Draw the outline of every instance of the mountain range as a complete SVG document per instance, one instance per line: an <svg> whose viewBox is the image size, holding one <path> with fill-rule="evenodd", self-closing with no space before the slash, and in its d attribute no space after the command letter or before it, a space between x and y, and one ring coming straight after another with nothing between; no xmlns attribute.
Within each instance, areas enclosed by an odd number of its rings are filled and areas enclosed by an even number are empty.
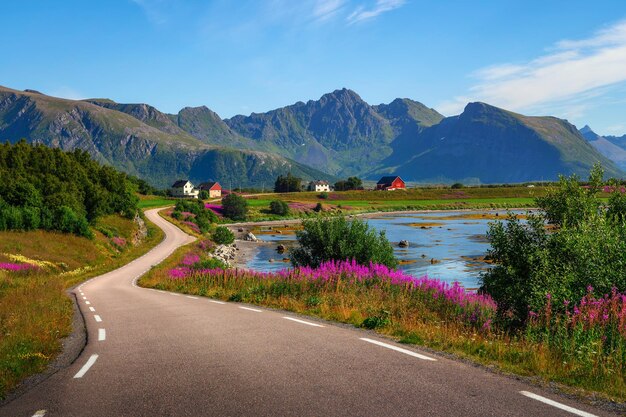
<svg viewBox="0 0 626 417"><path fill-rule="evenodd" d="M598 138L591 140L567 121L552 117L528 117L482 103L469 103L460 115L446 118L433 109L411 99L395 99L390 104L369 105L355 92L345 88L323 95L320 99L297 103L267 112L223 119L206 107L185 107L176 114L166 114L147 104L121 104L108 99L70 100L48 96L33 90L21 91L0 87L0 140L16 141L20 139L68 149L79 148L86 150L96 159L143 178L157 186L164 187L178 178L188 178L195 182L214 179L226 186L271 186L276 176L289 172L304 179L334 179L355 175L368 179L376 179L382 175L401 175L406 181L429 182L501 183L556 179L559 174L577 173L585 178L594 162L602 163L608 176L619 177L624 175L618 166L626 167L597 146Z"/></svg>
<svg viewBox="0 0 626 417"><path fill-rule="evenodd" d="M587 125L586 125L579 131L595 149L603 155L614 162L621 170L626 170L626 135L620 136L601 136L597 134Z"/></svg>

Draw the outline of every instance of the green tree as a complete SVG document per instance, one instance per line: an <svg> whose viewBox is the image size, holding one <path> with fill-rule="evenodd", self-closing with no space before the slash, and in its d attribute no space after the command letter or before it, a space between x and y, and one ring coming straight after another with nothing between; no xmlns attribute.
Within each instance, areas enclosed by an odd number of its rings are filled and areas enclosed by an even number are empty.
<svg viewBox="0 0 626 417"><path fill-rule="evenodd" d="M218 226L214 231L212 235L212 239L215 243L220 244L228 245L233 243L235 238L234 234L226 227L222 226Z"/></svg>
<svg viewBox="0 0 626 417"><path fill-rule="evenodd" d="M287 203L281 200L275 200L271 202L270 203L270 212L277 215L284 216L288 214L289 214L289 207Z"/></svg>
<svg viewBox="0 0 626 417"><path fill-rule="evenodd" d="M301 187L302 179L294 176L290 172L285 176L279 175L275 182L274 191L279 193L286 192L297 192L301 191Z"/></svg>
<svg viewBox="0 0 626 417"><path fill-rule="evenodd" d="M623 220L626 197L622 196L619 188L614 191L606 207L601 207L601 201L597 195L602 186L602 170L595 166L590 175L588 185L583 188L574 175L568 178L562 177L556 188L536 201L542 213L528 216L526 224L511 214L505 223L499 222L491 224L487 235L491 245L489 254L495 265L482 276L481 291L490 294L497 303L500 318L515 326L522 326L528 318L529 311L537 311L543 307L549 296L554 310L563 310L565 301L579 301L591 287L597 296L610 293L614 287L621 291L626 290L626 224ZM552 224L550 232L546 231L546 223Z"/></svg>
<svg viewBox="0 0 626 417"><path fill-rule="evenodd" d="M357 177L350 177L346 180L341 180L335 183L334 187L336 191L362 190L363 188L362 180Z"/></svg>
<svg viewBox="0 0 626 417"><path fill-rule="evenodd" d="M236 194L232 193L222 199L222 203L223 211L224 216L230 218L231 220L242 221L246 220L247 216L248 208L248 203L246 199Z"/></svg>
<svg viewBox="0 0 626 417"><path fill-rule="evenodd" d="M396 268L398 262L394 255L392 246L387 239L384 231L378 232L363 221L357 219L349 221L344 217L334 217L303 221L303 230L296 233L299 246L291 251L291 261L294 266L305 266L318 267L323 261L336 260L350 260L354 259L357 263L365 265L370 263L381 264Z"/></svg>

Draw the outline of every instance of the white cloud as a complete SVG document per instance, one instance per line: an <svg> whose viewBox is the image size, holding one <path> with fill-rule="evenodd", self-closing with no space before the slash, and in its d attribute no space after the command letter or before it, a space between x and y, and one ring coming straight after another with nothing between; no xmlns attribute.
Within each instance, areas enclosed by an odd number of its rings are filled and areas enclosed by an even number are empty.
<svg viewBox="0 0 626 417"><path fill-rule="evenodd" d="M591 100L626 80L626 20L597 32L589 39L560 41L552 48L553 52L524 63L507 63L483 68L472 74L478 81L469 89L469 93L440 104L437 108L445 114L455 114L460 112L468 101L484 101L494 105L517 111L530 110L540 108L560 107L563 115L569 114L578 117L584 114L585 106L579 103L567 108L569 102L581 96Z"/></svg>
<svg viewBox="0 0 626 417"><path fill-rule="evenodd" d="M313 16L314 20L319 21L324 21L331 18L337 14L345 5L345 0L316 0L313 7Z"/></svg>
<svg viewBox="0 0 626 417"><path fill-rule="evenodd" d="M376 0L375 4L371 7L358 6L347 18L348 24L353 24L373 19L383 13L399 8L405 4L405 0Z"/></svg>

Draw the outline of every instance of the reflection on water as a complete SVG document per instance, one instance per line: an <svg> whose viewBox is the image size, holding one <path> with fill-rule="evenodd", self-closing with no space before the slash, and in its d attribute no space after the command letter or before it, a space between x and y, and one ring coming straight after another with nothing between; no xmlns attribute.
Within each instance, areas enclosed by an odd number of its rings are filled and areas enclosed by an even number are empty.
<svg viewBox="0 0 626 417"><path fill-rule="evenodd" d="M495 211L474 211L472 212L442 212L407 214L393 214L367 219L369 224L379 230L385 230L388 239L394 246L396 257L407 262L401 264L399 268L415 276L426 275L449 282L457 281L467 288L475 288L479 286L478 279L481 271L490 266L475 259L485 255L490 245L484 237L488 228L488 223L499 218L506 219L504 211L497 212L500 216L495 216ZM277 254L275 245L262 245L255 257L247 264L250 268L263 271L272 271L291 266L281 260L289 254ZM295 236L291 234L264 234L259 236L262 240L282 243L288 247L295 245ZM409 248L401 248L396 244L401 240L409 240ZM271 258L275 262L268 262Z"/></svg>

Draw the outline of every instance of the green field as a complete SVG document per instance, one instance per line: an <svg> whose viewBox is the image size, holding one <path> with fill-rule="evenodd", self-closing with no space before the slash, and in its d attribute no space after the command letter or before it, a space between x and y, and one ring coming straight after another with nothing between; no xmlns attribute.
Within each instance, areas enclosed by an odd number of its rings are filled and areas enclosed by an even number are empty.
<svg viewBox="0 0 626 417"><path fill-rule="evenodd" d="M163 197L157 196L141 196L138 205L139 208L144 210L153 208L164 207L175 204L175 200Z"/></svg>

